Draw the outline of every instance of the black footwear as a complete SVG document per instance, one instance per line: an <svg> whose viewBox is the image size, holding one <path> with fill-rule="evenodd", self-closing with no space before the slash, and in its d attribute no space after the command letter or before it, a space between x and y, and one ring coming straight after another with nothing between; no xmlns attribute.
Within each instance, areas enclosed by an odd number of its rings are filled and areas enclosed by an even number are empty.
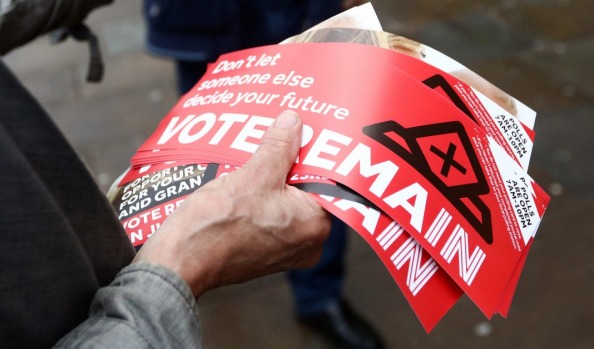
<svg viewBox="0 0 594 349"><path fill-rule="evenodd" d="M331 340L339 349L380 349L384 348L381 338L369 324L356 313L350 307L346 302L342 301L328 307L325 311L314 315L300 316L298 318L299 322Z"/></svg>

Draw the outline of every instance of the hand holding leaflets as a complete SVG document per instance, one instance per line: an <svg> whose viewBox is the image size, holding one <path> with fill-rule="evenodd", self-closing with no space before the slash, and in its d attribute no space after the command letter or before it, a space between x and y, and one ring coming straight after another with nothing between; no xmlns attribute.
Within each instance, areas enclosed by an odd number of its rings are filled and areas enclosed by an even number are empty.
<svg viewBox="0 0 594 349"><path fill-rule="evenodd" d="M369 4L345 12L327 23L340 23L338 28L324 23L279 45L249 49L221 56L189 93L182 97L132 159L132 165L113 191L113 203L135 246L140 246L185 196L213 178L221 177L243 165L255 150L265 130L281 110L292 109L305 121L301 151L287 182L311 193L324 208L347 223L369 243L396 281L426 330L430 331L465 292L489 318L496 312L506 316L525 258L550 197L526 174L532 148L535 113L453 60L419 43L381 31Z"/></svg>

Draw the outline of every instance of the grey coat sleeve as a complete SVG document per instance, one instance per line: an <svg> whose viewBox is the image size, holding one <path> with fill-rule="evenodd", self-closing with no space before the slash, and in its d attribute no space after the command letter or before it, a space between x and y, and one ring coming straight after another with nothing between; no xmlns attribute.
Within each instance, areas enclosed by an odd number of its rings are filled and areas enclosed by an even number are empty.
<svg viewBox="0 0 594 349"><path fill-rule="evenodd" d="M197 306L189 287L177 274L163 267L147 263L135 263L123 269L109 286L99 289L92 302L88 319L59 341L55 348L125 348L129 349L144 348L201 348L201 337Z"/></svg>

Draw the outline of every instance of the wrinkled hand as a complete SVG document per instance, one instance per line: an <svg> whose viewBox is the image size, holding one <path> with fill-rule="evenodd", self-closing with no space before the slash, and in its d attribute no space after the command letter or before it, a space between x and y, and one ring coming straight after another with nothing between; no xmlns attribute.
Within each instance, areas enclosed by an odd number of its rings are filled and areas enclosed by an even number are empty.
<svg viewBox="0 0 594 349"><path fill-rule="evenodd" d="M208 290L225 285L246 281L264 275L290 269L313 266L320 258L323 242L329 233L330 223L328 215L308 194L286 184L286 178L300 150L302 122L294 112L286 111L281 114L263 137L261 144L250 160L241 168L230 174L212 181L186 198L142 248L134 260L160 264L176 272L190 285L196 298Z"/></svg>

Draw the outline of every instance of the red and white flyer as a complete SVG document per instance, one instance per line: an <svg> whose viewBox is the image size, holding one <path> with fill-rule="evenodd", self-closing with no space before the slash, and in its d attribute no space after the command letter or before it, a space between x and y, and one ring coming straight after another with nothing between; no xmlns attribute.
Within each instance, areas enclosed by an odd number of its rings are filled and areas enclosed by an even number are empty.
<svg viewBox="0 0 594 349"><path fill-rule="evenodd" d="M489 318L496 313L507 314L527 253L549 200L548 196L526 173L534 136L532 129L535 113L510 96L514 108L495 102L496 96L485 97L483 81L445 72L439 65L459 68L456 62L432 50L433 64L384 44L360 45L333 40L331 33L354 36L370 36L383 42L395 39L393 34L378 32L374 19L351 28L368 25L365 30L316 27L307 36L321 38L322 43L304 43L268 46L235 52L220 57L191 91L181 98L131 160L132 165L111 193L114 206L134 245L139 248L186 196L206 183L243 165L255 150L266 129L282 109L294 109L304 121L303 143L299 157L287 182L311 193L323 207L348 224L371 246L393 277L428 333L465 292Z"/></svg>
<svg viewBox="0 0 594 349"><path fill-rule="evenodd" d="M384 64L395 52L356 44L327 43L313 44L278 45L246 50L223 56L214 64L194 90L184 97L165 119L132 160L135 166L161 162L165 159L188 158L198 163L217 162L241 166L256 148L258 140L280 109L295 109L305 122L304 145L294 171L325 177L345 185L370 201L407 230L488 316L494 313L523 250L538 225L548 199L517 163L475 123L431 89L409 76ZM433 226L444 219L451 223L437 228Z"/></svg>
<svg viewBox="0 0 594 349"><path fill-rule="evenodd" d="M431 48L410 39L385 32L342 27L328 27L309 31L285 40L283 43L316 42L353 42L385 48L402 53L396 56L388 63L415 77L428 86L436 90L478 124L524 168L528 168L534 137L532 129L536 113L518 101L459 63ZM506 292L512 295L517 285L523 263L518 263L519 270L510 281ZM511 305L511 299L509 295L502 303L498 312L506 317ZM520 120L524 120L528 125L523 124ZM446 69L448 73L440 69Z"/></svg>

